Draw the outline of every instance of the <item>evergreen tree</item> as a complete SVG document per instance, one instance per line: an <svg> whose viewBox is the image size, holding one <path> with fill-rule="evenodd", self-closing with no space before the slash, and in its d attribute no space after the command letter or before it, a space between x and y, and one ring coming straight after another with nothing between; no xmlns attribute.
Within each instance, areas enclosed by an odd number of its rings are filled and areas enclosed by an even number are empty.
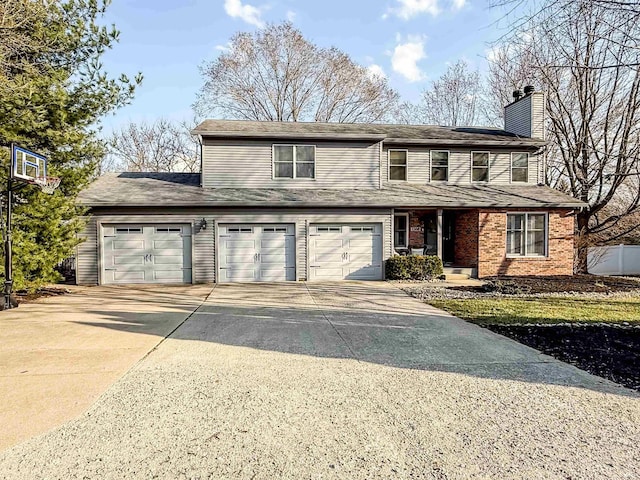
<svg viewBox="0 0 640 480"><path fill-rule="evenodd" d="M72 255L78 242L77 234L83 227L83 209L75 204L76 196L94 176L98 163L104 154L105 145L97 136L96 128L102 116L130 102L141 79L140 73L132 80L123 75L118 78L109 78L100 61L101 55L118 41L119 32L114 27L99 24L111 0L3 0L0 4L0 160L2 167L0 177L3 187L7 183L10 143L14 142L49 157L48 174L63 178L60 187L54 195L46 195L33 186L20 187L14 198L14 280L16 288L34 288L44 283L59 280L54 267L65 258Z"/></svg>

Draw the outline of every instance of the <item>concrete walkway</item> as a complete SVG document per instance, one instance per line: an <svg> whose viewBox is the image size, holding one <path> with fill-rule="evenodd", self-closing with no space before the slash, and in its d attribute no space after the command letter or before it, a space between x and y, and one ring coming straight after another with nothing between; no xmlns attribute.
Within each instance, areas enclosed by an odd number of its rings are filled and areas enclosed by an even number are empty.
<svg viewBox="0 0 640 480"><path fill-rule="evenodd" d="M433 309L386 283L218 285L204 304L169 338L113 385L85 415L51 432L1 453L0 472L7 478L351 478L461 478L639 478L640 401L637 394L545 356L529 348ZM93 326L107 336L127 328L129 311L112 314L112 322Z"/></svg>
<svg viewBox="0 0 640 480"><path fill-rule="evenodd" d="M137 287L71 287L71 294L43 299L0 314L0 445L3 449L48 430L80 415L114 382L118 379L198 307L211 290L211 286L143 286Z"/></svg>

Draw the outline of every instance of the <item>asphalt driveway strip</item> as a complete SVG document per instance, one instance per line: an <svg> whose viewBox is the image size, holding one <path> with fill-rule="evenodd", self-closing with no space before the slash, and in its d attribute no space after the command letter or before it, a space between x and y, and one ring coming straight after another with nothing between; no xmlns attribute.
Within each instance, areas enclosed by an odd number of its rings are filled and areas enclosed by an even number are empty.
<svg viewBox="0 0 640 480"><path fill-rule="evenodd" d="M108 390L84 416L0 454L1 478L297 478L466 478L640 478L640 403L638 394L431 307L385 283L322 283L219 285L185 323ZM94 328L122 328L118 321Z"/></svg>

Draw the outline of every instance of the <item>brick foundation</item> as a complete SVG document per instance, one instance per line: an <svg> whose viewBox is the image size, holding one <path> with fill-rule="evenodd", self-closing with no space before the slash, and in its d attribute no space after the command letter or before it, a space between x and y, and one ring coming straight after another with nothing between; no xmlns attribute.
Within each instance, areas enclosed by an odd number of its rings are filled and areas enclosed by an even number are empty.
<svg viewBox="0 0 640 480"><path fill-rule="evenodd" d="M479 210L478 245L478 278L499 275L573 275L574 241L574 217L571 210L549 210L548 255L544 257L506 257L506 221L507 209ZM508 210L510 214L518 210Z"/></svg>

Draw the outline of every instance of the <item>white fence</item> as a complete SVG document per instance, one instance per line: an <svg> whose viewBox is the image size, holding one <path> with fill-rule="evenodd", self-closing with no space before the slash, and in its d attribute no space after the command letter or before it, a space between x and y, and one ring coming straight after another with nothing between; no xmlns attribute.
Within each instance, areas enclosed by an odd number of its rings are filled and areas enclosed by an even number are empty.
<svg viewBox="0 0 640 480"><path fill-rule="evenodd" d="M588 255L588 267L589 273L600 275L640 275L640 245L620 245L616 246L590 247Z"/></svg>

